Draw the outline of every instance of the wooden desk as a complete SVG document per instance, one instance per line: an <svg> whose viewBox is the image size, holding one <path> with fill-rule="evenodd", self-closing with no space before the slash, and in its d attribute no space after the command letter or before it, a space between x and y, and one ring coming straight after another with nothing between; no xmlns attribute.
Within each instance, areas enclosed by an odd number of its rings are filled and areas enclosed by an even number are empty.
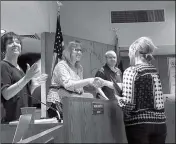
<svg viewBox="0 0 176 144"><path fill-rule="evenodd" d="M42 143L48 140L53 137L54 139L54 143L127 143L124 124L123 121L123 113L121 109L117 105L115 101L97 100L98 99L72 97L68 99L68 97L63 99L64 122L62 126L62 124L30 124L28 131L23 140L24 143L31 143L36 142ZM166 143L175 143L175 102L170 101L166 101L165 106L166 110L168 134L166 139ZM11 143L16 129L16 125L9 125L1 124L1 143ZM99 104L104 106L104 112L101 114L93 115L93 110L92 108L93 104Z"/></svg>
<svg viewBox="0 0 176 144"><path fill-rule="evenodd" d="M63 99L64 121L63 126L58 131L54 130L52 131L52 135L55 135L54 142L57 143L61 142L70 143L106 143L104 142L111 143L121 143L125 142L126 138L123 121L123 114L120 108L112 101L99 100L90 98L85 98L75 97L68 98L68 97ZM27 133L23 139L23 142L27 143L34 142L42 142L48 138L48 134L43 136L42 132L53 128L59 125L55 124L29 124L29 128ZM1 134L2 138L1 141L2 143L6 142L11 143L16 129L16 125L2 125L1 130ZM97 104L102 104L104 107L104 113L102 114L93 115L92 107L93 103Z"/></svg>
<svg viewBox="0 0 176 144"><path fill-rule="evenodd" d="M127 143L127 142L123 120L123 114L122 110L118 107L115 101L109 101L93 99L85 98L64 98L63 103L64 101L64 118L65 142L68 143ZM167 132L166 143L175 143L175 101L171 100L167 100L165 103L165 111L167 119L166 123L167 125ZM103 104L104 104L104 114L94 115L92 115L92 104L93 102L97 102Z"/></svg>

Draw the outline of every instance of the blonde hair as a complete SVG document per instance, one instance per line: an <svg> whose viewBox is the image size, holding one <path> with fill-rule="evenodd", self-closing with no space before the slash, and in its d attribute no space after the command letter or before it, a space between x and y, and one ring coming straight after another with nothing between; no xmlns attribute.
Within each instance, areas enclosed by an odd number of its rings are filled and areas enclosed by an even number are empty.
<svg viewBox="0 0 176 144"><path fill-rule="evenodd" d="M64 60L69 64L71 64L71 54L73 49L79 46L80 47L81 47L81 43L78 41L70 41L66 47L65 45L65 47L62 54L62 59ZM75 66L75 67L79 69L80 68L82 67L80 63L80 61L76 61Z"/></svg>
<svg viewBox="0 0 176 144"><path fill-rule="evenodd" d="M129 49L129 51L133 53L135 57L139 55L143 57L141 58L147 61L148 62L149 62L154 59L153 55L152 55L155 49L157 49L157 48L149 37L142 37L138 39L132 43Z"/></svg>

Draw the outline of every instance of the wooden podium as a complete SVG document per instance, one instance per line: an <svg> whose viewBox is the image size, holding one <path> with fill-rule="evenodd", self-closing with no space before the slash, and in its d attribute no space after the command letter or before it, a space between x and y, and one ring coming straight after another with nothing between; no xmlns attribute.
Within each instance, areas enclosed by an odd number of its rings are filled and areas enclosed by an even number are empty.
<svg viewBox="0 0 176 144"><path fill-rule="evenodd" d="M63 103L64 105L63 109L64 115L63 114L64 124L64 141L67 143L127 143L125 132L125 128L123 122L123 115L122 111L117 105L115 101L106 100L102 100L87 98L80 98L72 97L68 98L68 97L63 99Z"/></svg>
<svg viewBox="0 0 176 144"><path fill-rule="evenodd" d="M24 135L21 141L15 143L25 143L127 143L126 138L124 126L123 121L123 114L121 110L117 105L115 101L97 100L98 99L89 98L71 97L69 98L67 97L63 99L63 124L30 124L28 121L29 125L27 131ZM1 125L1 143L12 143L15 132L18 127L17 125Z"/></svg>
<svg viewBox="0 0 176 144"><path fill-rule="evenodd" d="M64 104L64 142L69 143L127 143L127 141L125 131L125 127L123 121L123 113L121 109L117 106L116 101L91 99L92 98L76 98L73 97L69 98L64 98L63 102ZM175 100L171 100L167 99L165 103L165 111L167 119L166 121L167 127L167 132L166 143L175 143Z"/></svg>
<svg viewBox="0 0 176 144"><path fill-rule="evenodd" d="M121 109L117 106L116 101L96 100L98 99L89 98L71 97L69 98L67 97L63 99L63 109L64 113L63 118L63 124L59 123L53 124L31 124L29 119L24 116L23 114L20 118L19 124L17 125L1 124L1 135L0 139L1 143L12 143L13 140L16 143L127 143L124 124L123 123L123 113ZM166 109L167 121L168 135L165 143L175 143L175 129L174 131L175 123L175 102L166 101L166 106L165 104ZM25 122L22 120L26 120ZM29 117L29 115L26 116Z"/></svg>

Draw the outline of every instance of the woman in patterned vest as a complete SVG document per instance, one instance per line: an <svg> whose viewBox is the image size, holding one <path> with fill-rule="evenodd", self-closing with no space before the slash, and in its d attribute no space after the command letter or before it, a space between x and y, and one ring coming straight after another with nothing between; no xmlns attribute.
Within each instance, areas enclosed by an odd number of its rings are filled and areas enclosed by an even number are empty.
<svg viewBox="0 0 176 144"><path fill-rule="evenodd" d="M118 99L118 104L122 109L124 113L124 121L126 132L127 139L129 144L159 144L164 144L166 137L167 133L166 120L164 105L164 100L160 78L159 74L157 70L150 62L154 59L152 55L153 52L156 48L151 39L147 37L141 37L131 44L129 50L129 54L130 62L131 66L125 70L123 75L122 92L121 96L116 95L117 101ZM99 79L104 85L107 85L105 80Z"/></svg>

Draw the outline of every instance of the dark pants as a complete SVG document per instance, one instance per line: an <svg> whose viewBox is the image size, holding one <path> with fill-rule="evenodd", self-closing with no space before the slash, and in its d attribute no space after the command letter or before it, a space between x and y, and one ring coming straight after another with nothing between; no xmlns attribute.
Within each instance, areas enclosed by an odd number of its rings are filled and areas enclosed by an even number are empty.
<svg viewBox="0 0 176 144"><path fill-rule="evenodd" d="M166 137L167 133L167 129L166 124L136 124L138 125L127 126L125 127L126 131L127 141L128 139L128 144L165 144Z"/></svg>

